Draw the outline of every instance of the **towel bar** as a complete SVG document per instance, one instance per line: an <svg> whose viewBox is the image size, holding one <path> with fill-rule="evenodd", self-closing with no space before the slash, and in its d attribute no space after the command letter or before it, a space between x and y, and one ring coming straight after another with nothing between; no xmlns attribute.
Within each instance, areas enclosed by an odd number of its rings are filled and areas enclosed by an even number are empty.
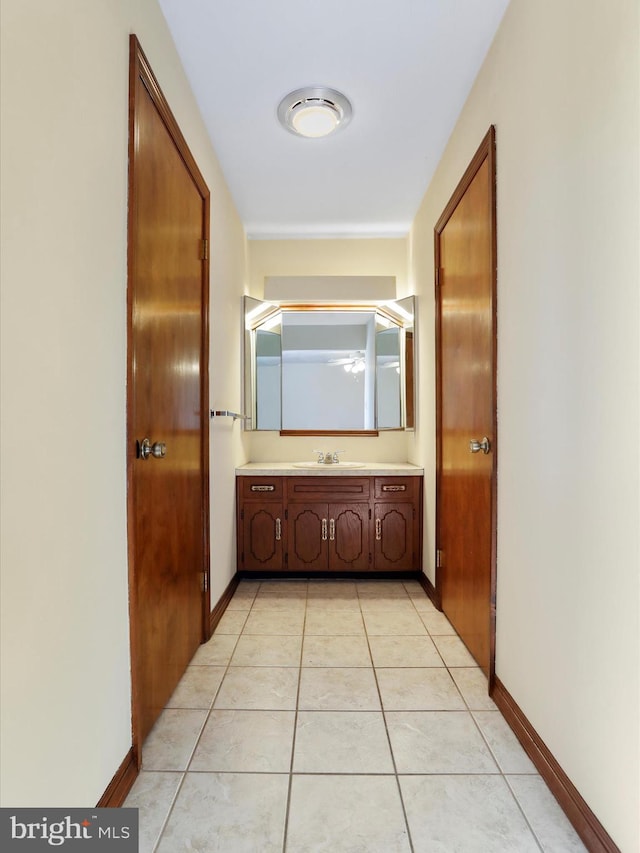
<svg viewBox="0 0 640 853"><path fill-rule="evenodd" d="M237 419L250 420L250 417L246 415L228 410L210 410L210 414L211 418L218 417L232 417L234 421Z"/></svg>

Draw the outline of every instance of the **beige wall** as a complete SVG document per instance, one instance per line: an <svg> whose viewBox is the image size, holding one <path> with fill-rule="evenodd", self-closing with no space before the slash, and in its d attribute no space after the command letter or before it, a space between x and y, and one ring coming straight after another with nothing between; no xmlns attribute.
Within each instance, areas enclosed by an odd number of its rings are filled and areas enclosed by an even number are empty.
<svg viewBox="0 0 640 853"><path fill-rule="evenodd" d="M249 294L257 298L263 298L264 280L266 276L396 276L397 295L399 299L407 294L407 238L353 239L248 240L249 262ZM321 299L323 295L319 294L316 298Z"/></svg>
<svg viewBox="0 0 640 853"><path fill-rule="evenodd" d="M136 31L212 193L211 297L212 301L211 404L234 408L240 402L239 355L240 302L245 283L245 238L156 0L2 0L2 224L2 805L94 806L131 746L127 584L125 448L128 35ZM228 423L212 428L212 527L217 551L211 577L214 602L235 569L232 527L233 465L246 459L238 423L232 431Z"/></svg>
<svg viewBox="0 0 640 853"><path fill-rule="evenodd" d="M263 298L264 281L267 276L395 276L398 298L408 294L407 267L407 240L403 238L383 239L279 240L249 240L249 294L257 298ZM345 449L344 459L372 461L407 461L407 434L403 432L382 433L376 437L327 437L322 439L307 437L282 437L276 432L249 432L249 453L252 461L293 461L314 458L311 451L318 446L327 449ZM323 299L322 292L314 298Z"/></svg>
<svg viewBox="0 0 640 853"><path fill-rule="evenodd" d="M639 52L637 0L513 0L490 52L462 113L412 228L410 274L420 298L422 342L433 327L433 226L491 123L497 131L498 279L498 405L499 427L497 642L497 674L622 851L640 850L638 815L639 726L638 541L639 274L638 251ZM432 470L433 368L431 348L420 347L420 424L413 455ZM433 516L427 525L432 540Z"/></svg>

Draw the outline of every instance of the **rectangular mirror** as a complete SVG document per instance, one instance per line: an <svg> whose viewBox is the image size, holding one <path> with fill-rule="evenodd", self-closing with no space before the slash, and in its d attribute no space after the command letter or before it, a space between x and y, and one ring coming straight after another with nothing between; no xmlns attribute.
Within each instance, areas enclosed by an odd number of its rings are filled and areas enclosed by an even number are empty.
<svg viewBox="0 0 640 853"><path fill-rule="evenodd" d="M298 305L265 302L245 296L245 411L252 417L246 428L261 430L279 430L283 433L333 433L374 434L380 430L413 428L413 340L415 297L377 305L350 305L328 306L321 303Z"/></svg>
<svg viewBox="0 0 640 853"><path fill-rule="evenodd" d="M256 422L260 424L260 429L271 430L279 430L281 422L282 364L282 339L279 330L266 330L258 329L256 333Z"/></svg>
<svg viewBox="0 0 640 853"><path fill-rule="evenodd" d="M402 415L401 411L402 399L400 379L400 348L401 344L400 335L401 329L397 327L382 328L376 332L376 371L375 375L377 399L377 429L394 429L402 424Z"/></svg>

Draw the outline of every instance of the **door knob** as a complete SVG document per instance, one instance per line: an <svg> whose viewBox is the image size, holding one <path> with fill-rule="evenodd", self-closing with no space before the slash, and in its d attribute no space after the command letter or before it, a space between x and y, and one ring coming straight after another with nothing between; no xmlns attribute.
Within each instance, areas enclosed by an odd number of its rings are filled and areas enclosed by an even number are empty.
<svg viewBox="0 0 640 853"><path fill-rule="evenodd" d="M151 456L157 458L164 458L166 454L166 443L156 442L152 444L148 438L144 438L141 442L137 442L138 446L138 457L144 460L148 459Z"/></svg>
<svg viewBox="0 0 640 853"><path fill-rule="evenodd" d="M481 441L475 440L471 440L469 443L469 448L471 453L477 453L482 451L485 455L489 453L491 449L491 445L489 439L485 436Z"/></svg>

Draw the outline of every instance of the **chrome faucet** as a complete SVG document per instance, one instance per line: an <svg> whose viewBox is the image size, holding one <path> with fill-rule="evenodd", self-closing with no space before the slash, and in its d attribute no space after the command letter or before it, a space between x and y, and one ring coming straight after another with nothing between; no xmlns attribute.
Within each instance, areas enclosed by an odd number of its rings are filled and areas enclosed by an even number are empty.
<svg viewBox="0 0 640 853"><path fill-rule="evenodd" d="M313 450L314 453L318 453L319 455L317 460L318 464L338 464L340 460L339 459L339 454L345 452L342 450L328 451L324 452L320 450Z"/></svg>

